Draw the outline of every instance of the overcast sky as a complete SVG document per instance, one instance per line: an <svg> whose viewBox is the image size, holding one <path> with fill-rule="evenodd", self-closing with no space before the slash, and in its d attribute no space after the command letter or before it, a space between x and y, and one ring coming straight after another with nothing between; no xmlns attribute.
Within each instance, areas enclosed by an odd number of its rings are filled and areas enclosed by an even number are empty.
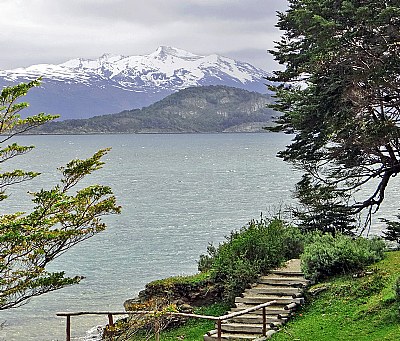
<svg viewBox="0 0 400 341"><path fill-rule="evenodd" d="M273 47L273 41L279 39L280 33L276 26L276 11L284 11L287 5L286 0L0 0L1 27L0 32L0 69L8 69L27 66L40 63L61 63L73 58L84 58L95 59L105 53L128 55L144 55L154 52L160 45L173 46L196 54L205 55L215 53L251 63L268 71L278 67L266 51Z"/></svg>

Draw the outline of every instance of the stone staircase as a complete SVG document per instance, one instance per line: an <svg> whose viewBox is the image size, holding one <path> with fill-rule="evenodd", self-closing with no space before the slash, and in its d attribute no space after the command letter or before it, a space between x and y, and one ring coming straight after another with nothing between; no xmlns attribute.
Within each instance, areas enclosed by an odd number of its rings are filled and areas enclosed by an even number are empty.
<svg viewBox="0 0 400 341"><path fill-rule="evenodd" d="M235 299L235 306L228 314L240 311L264 303L272 301L277 302L265 308L267 328L266 336L263 336L263 309L256 310L230 319L222 322L221 327L222 332L221 341L234 340L265 340L275 333L288 320L295 309L304 302L303 293L304 289L310 284L310 281L306 280L301 271L299 259L293 259L285 263L284 267L271 271L268 275L259 277L259 280L243 293L242 296ZM204 341L213 341L218 340L216 328L204 335Z"/></svg>

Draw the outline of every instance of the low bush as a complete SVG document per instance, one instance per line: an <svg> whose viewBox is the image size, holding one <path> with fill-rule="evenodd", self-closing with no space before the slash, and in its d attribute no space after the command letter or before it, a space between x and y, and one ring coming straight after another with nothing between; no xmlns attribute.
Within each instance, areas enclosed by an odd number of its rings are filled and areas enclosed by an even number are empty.
<svg viewBox="0 0 400 341"><path fill-rule="evenodd" d="M395 295L395 299L397 303L397 316L400 321L400 275L396 280L394 286Z"/></svg>
<svg viewBox="0 0 400 341"><path fill-rule="evenodd" d="M339 234L334 237L330 234L324 234L316 233L309 236L309 241L304 248L304 251L301 257L302 263L302 269L306 277L316 280L326 277L340 274L344 274L363 269L367 265L371 264L383 259L386 245L382 240L377 238L369 239L360 237L356 238Z"/></svg>
<svg viewBox="0 0 400 341"><path fill-rule="evenodd" d="M208 281L210 275L206 272L202 272L194 275L181 276L177 276L169 277L164 279L160 279L150 282L145 286L149 288L156 287L160 287L164 290L170 289L178 285L196 286L200 284L200 285Z"/></svg>
<svg viewBox="0 0 400 341"><path fill-rule="evenodd" d="M162 298L168 299L169 302L176 302L187 303L195 306L213 303L221 299L221 295L222 289L214 283L209 272L205 271L194 275L186 276L176 276L158 280L146 284L145 289L139 293L139 298L141 302L146 302L153 299Z"/></svg>
<svg viewBox="0 0 400 341"><path fill-rule="evenodd" d="M245 289L248 285L256 280L259 275L265 273L269 270L282 264L285 260L299 256L303 249L303 237L297 228L287 226L279 219L269 220L263 219L259 221L252 220L249 224L237 231L231 233L217 248L210 244L207 250L208 254L200 256L199 265L199 271L209 271L212 279L223 287L223 294L226 299L232 300Z"/></svg>
<svg viewBox="0 0 400 341"><path fill-rule="evenodd" d="M400 276L396 279L394 287L396 300L400 303Z"/></svg>

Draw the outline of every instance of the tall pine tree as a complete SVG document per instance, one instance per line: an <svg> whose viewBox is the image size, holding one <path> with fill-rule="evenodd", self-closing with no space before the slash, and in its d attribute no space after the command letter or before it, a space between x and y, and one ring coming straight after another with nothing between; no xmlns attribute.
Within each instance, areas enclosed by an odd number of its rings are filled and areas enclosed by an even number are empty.
<svg viewBox="0 0 400 341"><path fill-rule="evenodd" d="M368 226L373 213L379 209L390 181L400 172L400 11L398 0L289 0L289 9L283 13L278 13L279 20L277 26L285 32L271 53L285 67L283 71L276 71L271 79L281 85L273 87L277 97L274 108L283 113L272 130L287 129L294 130L296 134L291 144L279 154L285 160L292 163L304 171L304 176L297 186L296 194L301 205L297 213L303 229L321 229L333 232L338 231L351 233L359 214L366 211L366 220L362 227ZM365 189L362 194L358 192L361 188Z"/></svg>

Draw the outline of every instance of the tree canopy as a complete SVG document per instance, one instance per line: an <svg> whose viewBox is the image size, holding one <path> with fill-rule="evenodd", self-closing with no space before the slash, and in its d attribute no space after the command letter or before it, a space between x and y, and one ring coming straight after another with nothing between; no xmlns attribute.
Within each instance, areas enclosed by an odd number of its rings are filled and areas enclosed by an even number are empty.
<svg viewBox="0 0 400 341"><path fill-rule="evenodd" d="M57 257L78 243L103 230L106 226L101 217L107 214L120 213L120 208L109 186L93 185L73 192L74 187L87 175L102 167L101 157L109 151L105 149L97 152L91 157L85 160L72 160L65 166L59 168L61 179L59 184L48 190L44 189L31 193L34 206L31 212L11 212L0 215L0 310L18 306L33 297L79 282L83 277L66 277L64 272L48 272L45 267ZM19 112L28 106L27 102L17 103L18 99L27 94L30 89L40 84L39 80L1 89L0 98L0 165L32 150L33 146L21 146L16 143L6 144L13 136L29 131L35 127L55 118L56 116L41 114L21 119ZM0 173L0 201L4 203L7 198L6 189L10 186L29 180L39 175L39 173L17 169L9 172Z"/></svg>
<svg viewBox="0 0 400 341"><path fill-rule="evenodd" d="M279 154L285 160L291 162L305 172L298 184L295 193L303 207L296 212L304 228L319 228L331 231L339 230L347 232L356 226L356 219L361 212L366 212L366 227L370 221L372 213L378 210L385 197L385 193L390 181L400 172L400 29L400 9L398 0L289 0L289 9L283 13L278 13L278 26L284 33L272 52L277 61L284 65L284 70L275 72L271 80L281 84L272 88L278 97L274 108L283 113L272 130L287 129L294 130L296 134L291 144ZM361 188L366 190L359 194Z"/></svg>

